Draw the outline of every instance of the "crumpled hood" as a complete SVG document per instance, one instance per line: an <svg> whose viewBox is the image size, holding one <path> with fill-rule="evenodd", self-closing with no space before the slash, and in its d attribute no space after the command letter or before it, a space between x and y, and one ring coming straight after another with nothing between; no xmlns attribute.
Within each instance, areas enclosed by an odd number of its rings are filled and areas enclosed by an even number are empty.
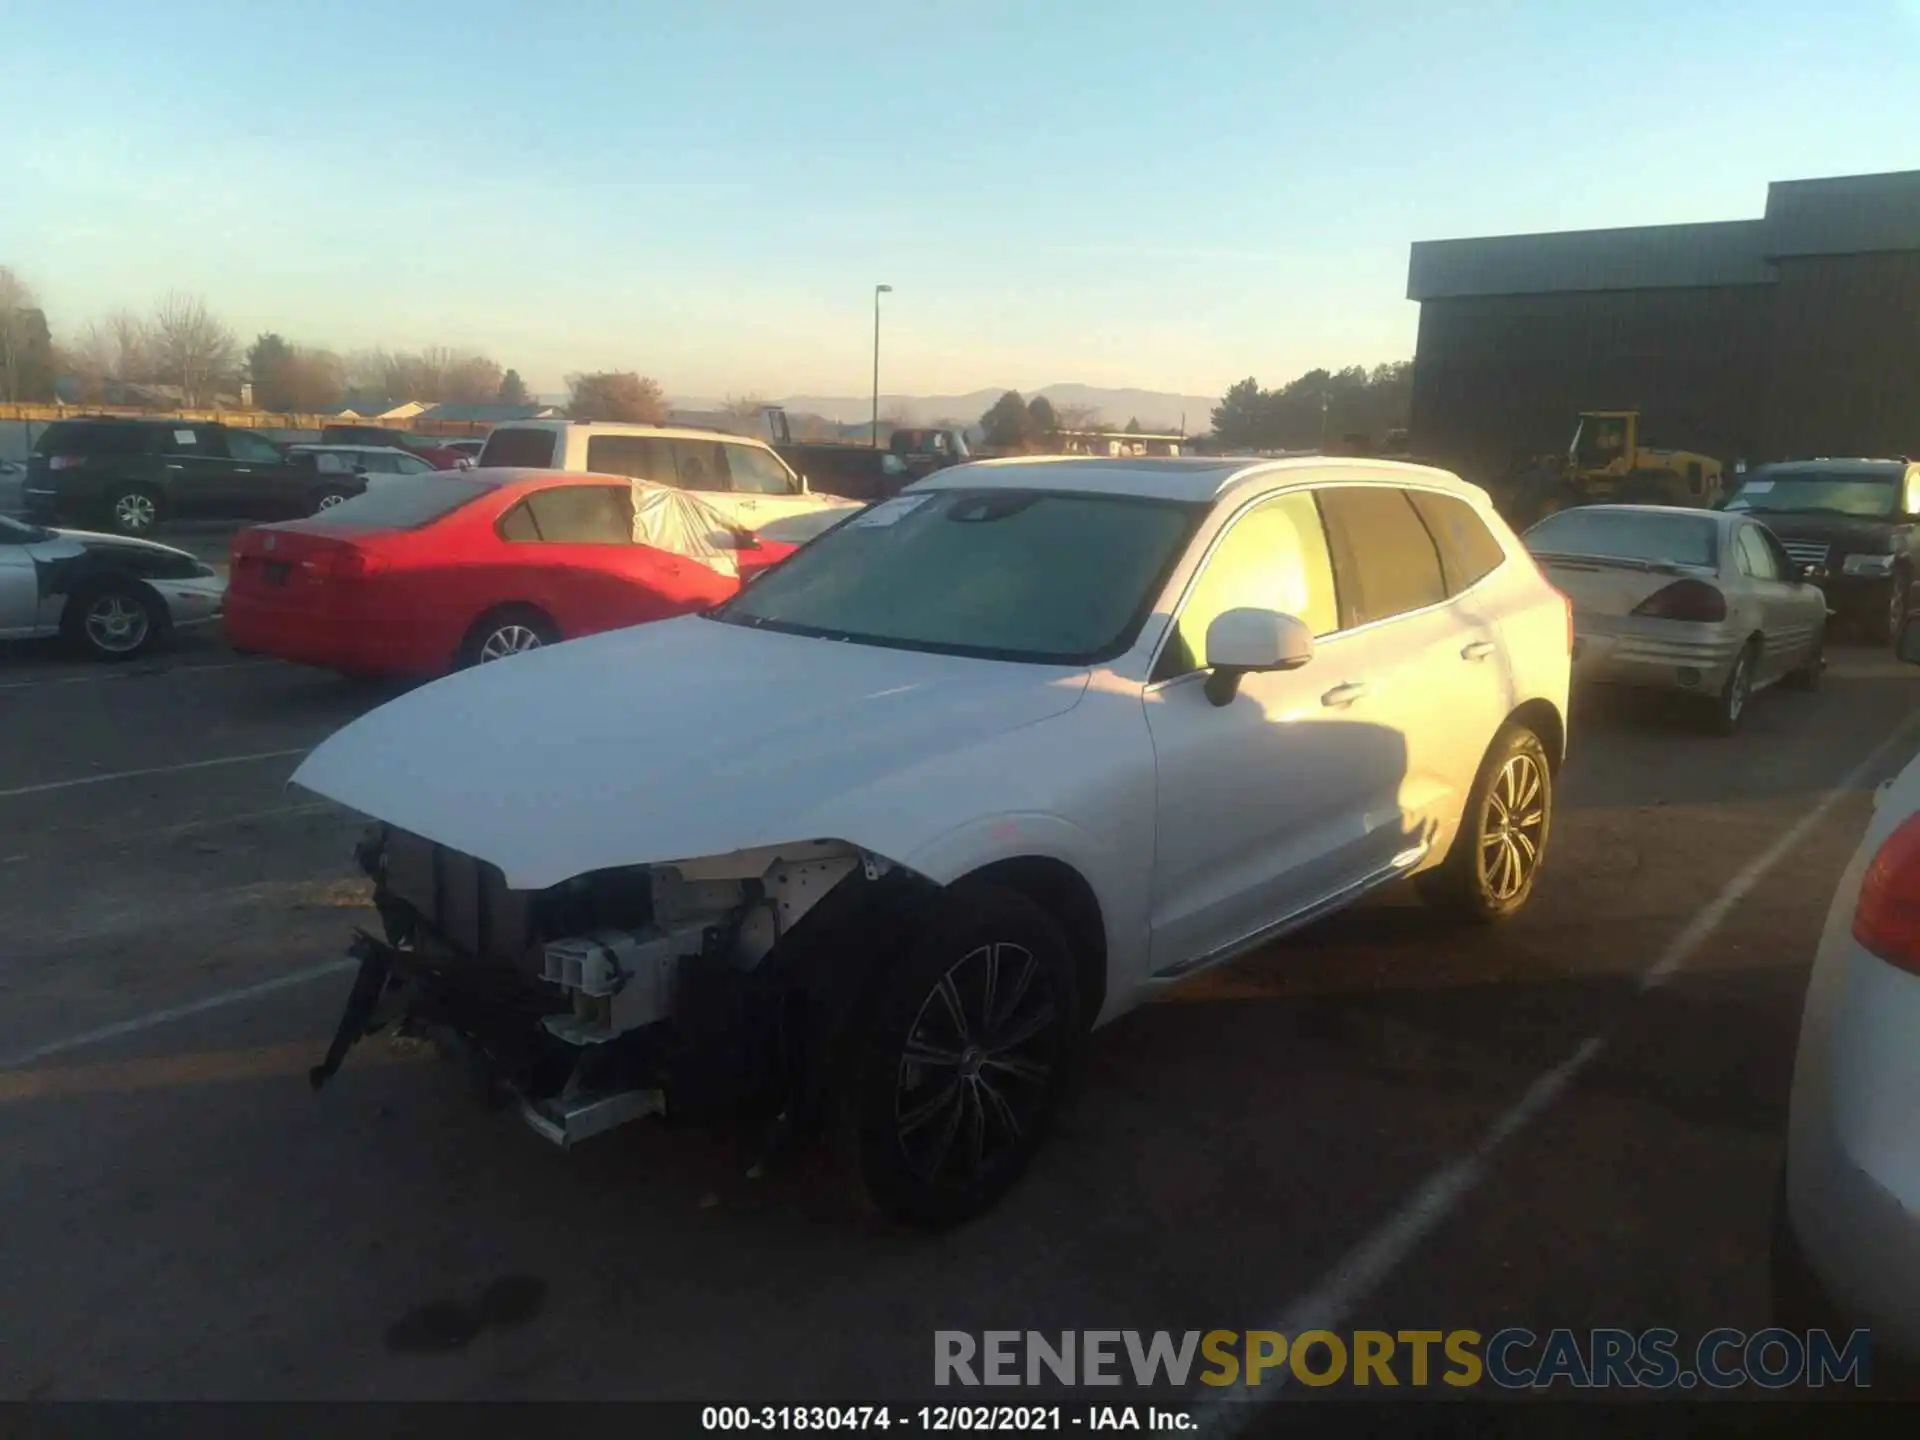
<svg viewBox="0 0 1920 1440"><path fill-rule="evenodd" d="M510 887L533 891L600 868L697 858L764 844L831 838L869 845L880 831L896 842L913 831L935 836L967 816L904 815L864 790L1073 707L1086 689L1086 670L983 661L793 636L684 616L569 642L454 674L380 707L322 742L297 769L290 783L500 867Z"/></svg>

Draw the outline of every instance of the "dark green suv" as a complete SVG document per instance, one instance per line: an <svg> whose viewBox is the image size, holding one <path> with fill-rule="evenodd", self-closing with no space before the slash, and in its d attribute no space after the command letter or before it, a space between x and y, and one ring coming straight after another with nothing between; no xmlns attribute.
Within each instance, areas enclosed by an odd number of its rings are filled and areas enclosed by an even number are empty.
<svg viewBox="0 0 1920 1440"><path fill-rule="evenodd" d="M28 460L22 498L28 515L34 522L104 528L120 534L146 535L170 519L277 520L311 515L342 481L293 462L278 445L253 432L202 421L89 417L53 422L39 438Z"/></svg>

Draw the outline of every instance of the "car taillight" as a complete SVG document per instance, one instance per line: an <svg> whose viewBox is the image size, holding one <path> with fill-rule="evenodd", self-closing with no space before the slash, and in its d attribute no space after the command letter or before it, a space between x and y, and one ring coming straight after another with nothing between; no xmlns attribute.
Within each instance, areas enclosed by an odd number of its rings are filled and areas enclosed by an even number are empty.
<svg viewBox="0 0 1920 1440"><path fill-rule="evenodd" d="M1887 837L1867 868L1857 902L1852 928L1854 939L1881 960L1905 970L1920 974L1920 814L1909 816Z"/></svg>
<svg viewBox="0 0 1920 1440"><path fill-rule="evenodd" d="M84 462L84 457L76 455L54 455L49 457L48 464L49 471L60 471L81 466Z"/></svg>
<svg viewBox="0 0 1920 1440"><path fill-rule="evenodd" d="M1651 595L1632 611L1634 616L1693 622L1717 622L1725 620L1728 612L1724 594L1711 584L1695 579L1683 579L1669 585Z"/></svg>
<svg viewBox="0 0 1920 1440"><path fill-rule="evenodd" d="M328 573L332 578L341 579L359 578L385 569L385 562L378 557L356 547L347 546L336 551Z"/></svg>

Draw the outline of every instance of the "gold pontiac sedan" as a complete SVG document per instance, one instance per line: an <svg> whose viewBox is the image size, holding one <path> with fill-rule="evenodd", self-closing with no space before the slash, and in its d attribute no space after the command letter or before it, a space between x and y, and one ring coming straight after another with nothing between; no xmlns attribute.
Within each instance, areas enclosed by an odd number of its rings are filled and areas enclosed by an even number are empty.
<svg viewBox="0 0 1920 1440"><path fill-rule="evenodd" d="M1558 512L1527 530L1523 541L1550 581L1573 601L1573 684L1610 684L1673 690L1701 697L1703 714L1721 735L1735 732L1755 692L1778 681L1809 691L1817 686L1823 666L1828 603L1765 525L1742 514L1655 506L1595 505Z"/></svg>

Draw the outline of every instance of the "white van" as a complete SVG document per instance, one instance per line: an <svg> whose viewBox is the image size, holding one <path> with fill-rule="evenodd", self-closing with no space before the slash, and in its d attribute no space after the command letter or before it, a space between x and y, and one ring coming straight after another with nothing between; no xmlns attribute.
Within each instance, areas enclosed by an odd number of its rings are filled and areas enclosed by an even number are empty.
<svg viewBox="0 0 1920 1440"><path fill-rule="evenodd" d="M497 426L489 433L475 468L510 467L626 476L699 492L704 500L748 530L759 531L771 522L784 521L783 532L799 517L812 517L858 506L856 501L814 492L765 442L709 430L613 422L552 420L516 422Z"/></svg>

